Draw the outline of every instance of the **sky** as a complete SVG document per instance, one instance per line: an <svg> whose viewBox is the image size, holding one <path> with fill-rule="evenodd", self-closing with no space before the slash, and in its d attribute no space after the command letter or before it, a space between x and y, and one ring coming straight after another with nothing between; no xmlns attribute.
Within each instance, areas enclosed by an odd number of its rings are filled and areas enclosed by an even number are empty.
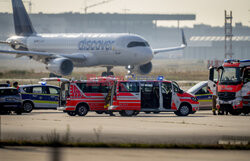
<svg viewBox="0 0 250 161"><path fill-rule="evenodd" d="M250 26L250 0L111 0L109 3L103 4L89 9L88 12L101 13L129 13L162 14L196 14L196 21L182 21L180 24L181 27L187 26L191 26L194 24L206 24L214 26L224 26L224 10L233 11L233 23L238 22L242 22L246 26ZM47 13L77 12L84 13L84 9L85 5L90 5L104 1L102 0L31 0L33 5L32 6L32 13L36 13L40 12ZM10 0L0 0L0 12L12 12ZM177 22L173 21L167 21L163 22L158 22L158 26L177 26ZM24 5L28 7L27 3Z"/></svg>

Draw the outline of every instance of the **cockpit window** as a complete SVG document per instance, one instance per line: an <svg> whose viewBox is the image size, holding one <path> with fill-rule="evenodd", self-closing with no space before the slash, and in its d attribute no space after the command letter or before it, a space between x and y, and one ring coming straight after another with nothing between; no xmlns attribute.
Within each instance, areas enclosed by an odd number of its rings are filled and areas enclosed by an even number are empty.
<svg viewBox="0 0 250 161"><path fill-rule="evenodd" d="M145 42L146 46L149 46L149 43L147 42Z"/></svg>
<svg viewBox="0 0 250 161"><path fill-rule="evenodd" d="M132 41L134 42L130 42L127 46L128 48L142 46L148 46L150 45L146 42L140 42Z"/></svg>

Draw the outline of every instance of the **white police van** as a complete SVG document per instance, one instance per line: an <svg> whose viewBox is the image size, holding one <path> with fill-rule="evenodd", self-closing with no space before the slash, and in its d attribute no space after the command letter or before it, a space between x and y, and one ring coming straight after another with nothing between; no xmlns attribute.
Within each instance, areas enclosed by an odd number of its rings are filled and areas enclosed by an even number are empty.
<svg viewBox="0 0 250 161"><path fill-rule="evenodd" d="M21 94L22 99L23 103L23 110L28 113L32 111L34 109L56 109L58 105L60 89L59 87L51 85L42 84L40 85L20 85L19 87L19 91Z"/></svg>

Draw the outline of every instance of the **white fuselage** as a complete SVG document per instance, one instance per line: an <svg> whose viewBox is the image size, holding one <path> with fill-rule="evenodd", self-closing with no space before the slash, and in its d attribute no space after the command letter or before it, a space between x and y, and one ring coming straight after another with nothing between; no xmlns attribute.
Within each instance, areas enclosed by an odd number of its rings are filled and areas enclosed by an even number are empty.
<svg viewBox="0 0 250 161"><path fill-rule="evenodd" d="M75 66L81 67L88 66L118 66L139 65L144 64L150 62L153 58L153 52L151 48L146 41L146 40L139 36L134 34L104 34L100 33L92 34L85 34L82 33L78 34L38 34L34 36L25 37L21 36L14 36L6 40L10 42L16 41L26 45L27 49L31 51L47 52L51 53L62 54L75 54L82 55L86 57L86 61L80 62L74 62Z"/></svg>

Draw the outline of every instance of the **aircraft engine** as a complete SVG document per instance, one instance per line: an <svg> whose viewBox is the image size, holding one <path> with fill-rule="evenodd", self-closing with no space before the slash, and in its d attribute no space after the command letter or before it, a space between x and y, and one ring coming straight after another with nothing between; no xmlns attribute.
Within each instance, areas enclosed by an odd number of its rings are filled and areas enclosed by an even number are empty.
<svg viewBox="0 0 250 161"><path fill-rule="evenodd" d="M50 72L60 75L70 75L72 73L74 66L71 60L70 60L66 58L58 58L54 59L50 60L50 61L47 66L47 68Z"/></svg>
<svg viewBox="0 0 250 161"><path fill-rule="evenodd" d="M153 62L151 62L138 66L136 66L135 71L137 73L143 75L149 74L152 70L152 66L153 68L152 63Z"/></svg>

